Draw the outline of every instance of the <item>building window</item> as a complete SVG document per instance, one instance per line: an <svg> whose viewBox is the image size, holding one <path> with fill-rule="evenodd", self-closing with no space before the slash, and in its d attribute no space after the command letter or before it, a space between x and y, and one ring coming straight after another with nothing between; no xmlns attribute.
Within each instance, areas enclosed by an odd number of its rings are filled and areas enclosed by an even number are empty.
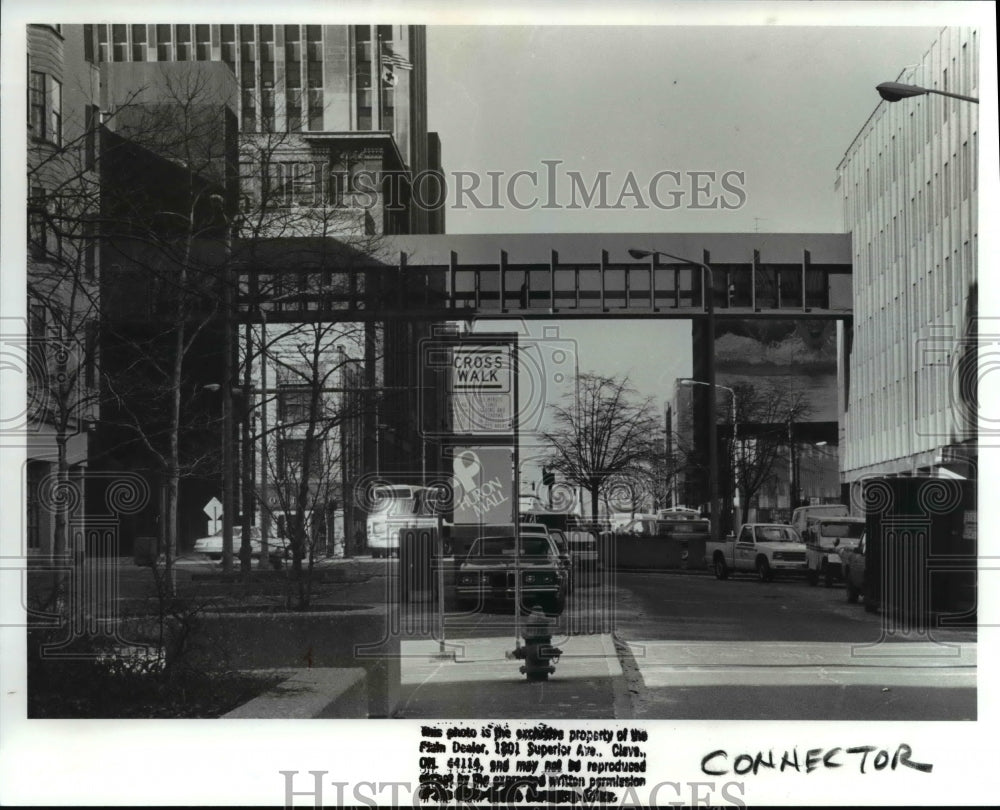
<svg viewBox="0 0 1000 810"><path fill-rule="evenodd" d="M274 25L260 25L258 29L260 73L261 84L273 86L275 81L274 64L275 57L274 50Z"/></svg>
<svg viewBox="0 0 1000 810"><path fill-rule="evenodd" d="M211 46L210 25L206 24L195 24L196 58L199 61L210 61L212 56L211 51Z"/></svg>
<svg viewBox="0 0 1000 810"><path fill-rule="evenodd" d="M224 24L220 26L221 51L221 58L234 72L236 71L237 53L235 34L236 34L235 25L229 24Z"/></svg>
<svg viewBox="0 0 1000 810"><path fill-rule="evenodd" d="M172 44L171 25L167 24L156 24L157 54L157 60L164 62L172 61Z"/></svg>
<svg viewBox="0 0 1000 810"><path fill-rule="evenodd" d="M278 444L279 467L282 480L296 482L300 481L303 473L303 458L306 446L305 439L281 439ZM322 443L314 442L311 448L311 454L310 469L315 470L322 468Z"/></svg>
<svg viewBox="0 0 1000 810"><path fill-rule="evenodd" d="M321 26L310 24L307 28L307 84L309 88L322 88L322 66L323 60L321 34Z"/></svg>
<svg viewBox="0 0 1000 810"><path fill-rule="evenodd" d="M177 61L191 61L192 57L191 48L191 28L190 24L177 25L176 36Z"/></svg>
<svg viewBox="0 0 1000 810"><path fill-rule="evenodd" d="M94 39L95 33L93 24L84 24L83 28L84 46L84 60L90 63L94 63L95 59Z"/></svg>
<svg viewBox="0 0 1000 810"><path fill-rule="evenodd" d="M36 137L43 138L45 130L45 74L37 71L31 71L29 82L29 123Z"/></svg>
<svg viewBox="0 0 1000 810"><path fill-rule="evenodd" d="M253 90L243 90L241 100L241 115L242 119L241 126L242 131L247 132L256 131L256 110L255 99Z"/></svg>
<svg viewBox="0 0 1000 810"><path fill-rule="evenodd" d="M369 26L355 26L355 74L357 118L357 130L371 130L373 123L372 64L372 57L371 30Z"/></svg>
<svg viewBox="0 0 1000 810"><path fill-rule="evenodd" d="M302 128L302 92L298 89L288 89L286 96L286 120L288 132L299 132Z"/></svg>
<svg viewBox="0 0 1000 810"><path fill-rule="evenodd" d="M98 58L99 62L106 62L111 61L111 53L108 38L108 26L104 24L97 25L97 36Z"/></svg>
<svg viewBox="0 0 1000 810"><path fill-rule="evenodd" d="M323 97L323 91L320 89L310 89L308 92L309 105L308 110L308 129L314 131L318 131L323 129L323 114L324 110Z"/></svg>
<svg viewBox="0 0 1000 810"><path fill-rule="evenodd" d="M61 107L62 97L62 84L53 77L47 75L46 100L49 108L48 113L49 128L46 134L48 140L57 145L61 145L62 127L62 111Z"/></svg>
<svg viewBox="0 0 1000 810"><path fill-rule="evenodd" d="M283 384L279 386L278 401L278 420L287 426L304 424L309 421L311 402L311 389L307 386L299 386L291 384Z"/></svg>
<svg viewBox="0 0 1000 810"><path fill-rule="evenodd" d="M290 207L294 205L309 207L316 207L326 204L324 181L325 164L321 163L271 163L268 168L268 204L280 207Z"/></svg>
<svg viewBox="0 0 1000 810"><path fill-rule="evenodd" d="M113 61L118 62L123 62L128 61L127 28L125 24L112 24L112 31L113 53Z"/></svg>
<svg viewBox="0 0 1000 810"><path fill-rule="evenodd" d="M261 131L272 131L274 126L275 112L274 90L269 87L264 87L261 91L261 106L260 117L261 115L260 127Z"/></svg>
<svg viewBox="0 0 1000 810"><path fill-rule="evenodd" d="M240 45L240 68L241 86L245 89L251 89L255 87L255 46L253 42L242 41Z"/></svg>
<svg viewBox="0 0 1000 810"><path fill-rule="evenodd" d="M132 61L139 62L146 60L146 49L147 33L145 24L135 24L131 26L132 30Z"/></svg>

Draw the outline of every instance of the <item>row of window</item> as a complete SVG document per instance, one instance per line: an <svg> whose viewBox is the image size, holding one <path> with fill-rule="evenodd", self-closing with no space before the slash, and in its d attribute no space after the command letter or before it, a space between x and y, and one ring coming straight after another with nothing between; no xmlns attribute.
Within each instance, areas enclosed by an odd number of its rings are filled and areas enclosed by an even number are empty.
<svg viewBox="0 0 1000 810"><path fill-rule="evenodd" d="M365 163L358 162L350 171L331 171L329 163L323 161L268 163L265 179L265 201L267 205L281 207L299 206L310 207L343 206L347 195L362 192L371 192L375 182L374 176L369 179L369 187L362 188L358 179L358 172L365 168Z"/></svg>
<svg viewBox="0 0 1000 810"><path fill-rule="evenodd" d="M903 283L892 288L895 293L890 303L882 303L874 296L867 302L869 306L859 307L857 327L859 335L855 345L856 356L861 360L873 359L887 365L893 365L886 353L899 345L904 338L904 329L925 326L950 313L954 306L964 304L969 292L969 285L977 277L974 261L975 237L943 258L943 264L928 268L927 272L910 282L908 291ZM873 379L884 379L885 375L876 370ZM871 313L865 316L860 313L867 310ZM907 334L904 340L908 341L912 338Z"/></svg>
<svg viewBox="0 0 1000 810"><path fill-rule="evenodd" d="M284 113L284 129L289 132L312 131L319 131L323 129L323 116L324 108L323 91L319 89L308 89L304 95L302 90L294 89L287 92L285 96ZM241 96L241 128L243 132L273 131L277 124L276 118L275 91L266 87L258 94L252 89L245 89ZM258 110L258 98L260 103Z"/></svg>

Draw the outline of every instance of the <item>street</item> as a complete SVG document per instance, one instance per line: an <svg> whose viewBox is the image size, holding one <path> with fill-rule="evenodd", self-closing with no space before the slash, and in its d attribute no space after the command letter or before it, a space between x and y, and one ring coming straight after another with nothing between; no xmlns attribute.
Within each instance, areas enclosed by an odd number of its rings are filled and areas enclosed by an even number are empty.
<svg viewBox="0 0 1000 810"><path fill-rule="evenodd" d="M799 576L763 584L749 576L720 581L707 574L621 571L605 580L576 588L554 630L553 643L579 635L614 631L622 667L632 698L634 717L654 719L899 720L976 719L976 637L974 631L948 629L902 637L883 615L867 613L860 604L847 604L843 585L811 587ZM514 614L494 611L462 616L450 615L446 623L446 638L514 636Z"/></svg>
<svg viewBox="0 0 1000 810"><path fill-rule="evenodd" d="M976 718L976 631L946 629L903 635L885 616L866 612L862 605L847 603L843 584L811 586L798 576L762 583L752 576L736 576L721 582L706 572L599 572L589 579L578 577L563 614L552 622L552 644L567 650L550 682L532 689L551 696L562 684L568 689L561 716L669 719L922 720ZM513 684L523 684L517 662L506 660L505 653L515 647L515 626L523 631L526 620L502 604L445 616L445 641L455 660L429 660L439 648L435 600L400 604L400 627L404 642L403 687L411 703L403 716L515 716L512 712L537 711L524 716L548 716L553 707L533 700L518 706L506 702L498 686L500 675ZM399 561L364 558L325 561L321 567L334 578L316 588L316 601L325 606L369 606L394 600L394 579ZM180 566L184 590L192 595L224 588L212 575L219 564L191 559ZM121 596L130 602L149 586L149 570L122 563L117 578ZM199 572L209 580L189 579Z"/></svg>

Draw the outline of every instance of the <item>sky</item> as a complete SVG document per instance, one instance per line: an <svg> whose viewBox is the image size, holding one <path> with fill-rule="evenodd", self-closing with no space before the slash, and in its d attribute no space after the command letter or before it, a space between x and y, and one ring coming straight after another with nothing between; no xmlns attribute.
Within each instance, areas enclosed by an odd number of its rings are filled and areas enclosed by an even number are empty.
<svg viewBox="0 0 1000 810"><path fill-rule="evenodd" d="M450 185L446 218L448 233L603 232L842 232L844 228L834 189L836 167L853 138L880 101L874 85L897 77L903 67L918 62L935 38L938 27L630 26L432 26L428 28L428 125L441 136L443 161ZM561 336L576 342L581 370L629 377L638 390L661 403L671 396L674 379L691 375L690 324L685 321L563 322L558 324ZM606 171L607 205L571 208L574 171L588 188ZM497 195L486 176L475 193L482 207L456 191L474 181L457 173L482 176L487 172L502 172ZM538 183L522 177L508 194L507 181L518 171L537 172ZM743 194L723 194L722 177L727 172ZM707 191L695 199L689 175L704 171L698 182ZM638 194L617 199L632 175ZM694 210L690 204L706 205L719 196L719 207ZM666 170L680 175L663 175L651 192L652 178Z"/></svg>
<svg viewBox="0 0 1000 810"><path fill-rule="evenodd" d="M446 172L545 170L542 160L559 160L558 173L577 171L591 183L599 171L610 171L609 189L619 190L631 171L643 189L658 171L744 173L745 203L730 210L661 210L648 200L644 211L627 202L625 210L520 210L508 204L497 210L448 210L448 232L754 232L830 232L844 229L834 192L835 169L851 141L879 101L874 85L897 77L902 67L918 62L936 36L934 27L737 27L667 26L428 27L429 127L441 134Z"/></svg>

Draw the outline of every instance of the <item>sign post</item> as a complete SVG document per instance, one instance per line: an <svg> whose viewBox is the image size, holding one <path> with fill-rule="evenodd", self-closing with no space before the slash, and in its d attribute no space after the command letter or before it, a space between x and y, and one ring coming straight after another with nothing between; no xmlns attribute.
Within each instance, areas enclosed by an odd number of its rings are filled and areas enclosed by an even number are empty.
<svg viewBox="0 0 1000 810"><path fill-rule="evenodd" d="M511 525L515 539L515 633L520 638L520 543L518 521L518 449L517 336L514 332L470 335L443 335L424 341L424 368L444 371L447 395L447 426L442 432L440 425L424 425L425 434L438 432L452 459L453 505L453 526L482 527ZM439 566L440 653L444 654L444 566Z"/></svg>
<svg viewBox="0 0 1000 810"><path fill-rule="evenodd" d="M203 508L204 513L209 517L207 534L212 535L218 532L221 528L222 508L222 504L217 498L213 497Z"/></svg>

